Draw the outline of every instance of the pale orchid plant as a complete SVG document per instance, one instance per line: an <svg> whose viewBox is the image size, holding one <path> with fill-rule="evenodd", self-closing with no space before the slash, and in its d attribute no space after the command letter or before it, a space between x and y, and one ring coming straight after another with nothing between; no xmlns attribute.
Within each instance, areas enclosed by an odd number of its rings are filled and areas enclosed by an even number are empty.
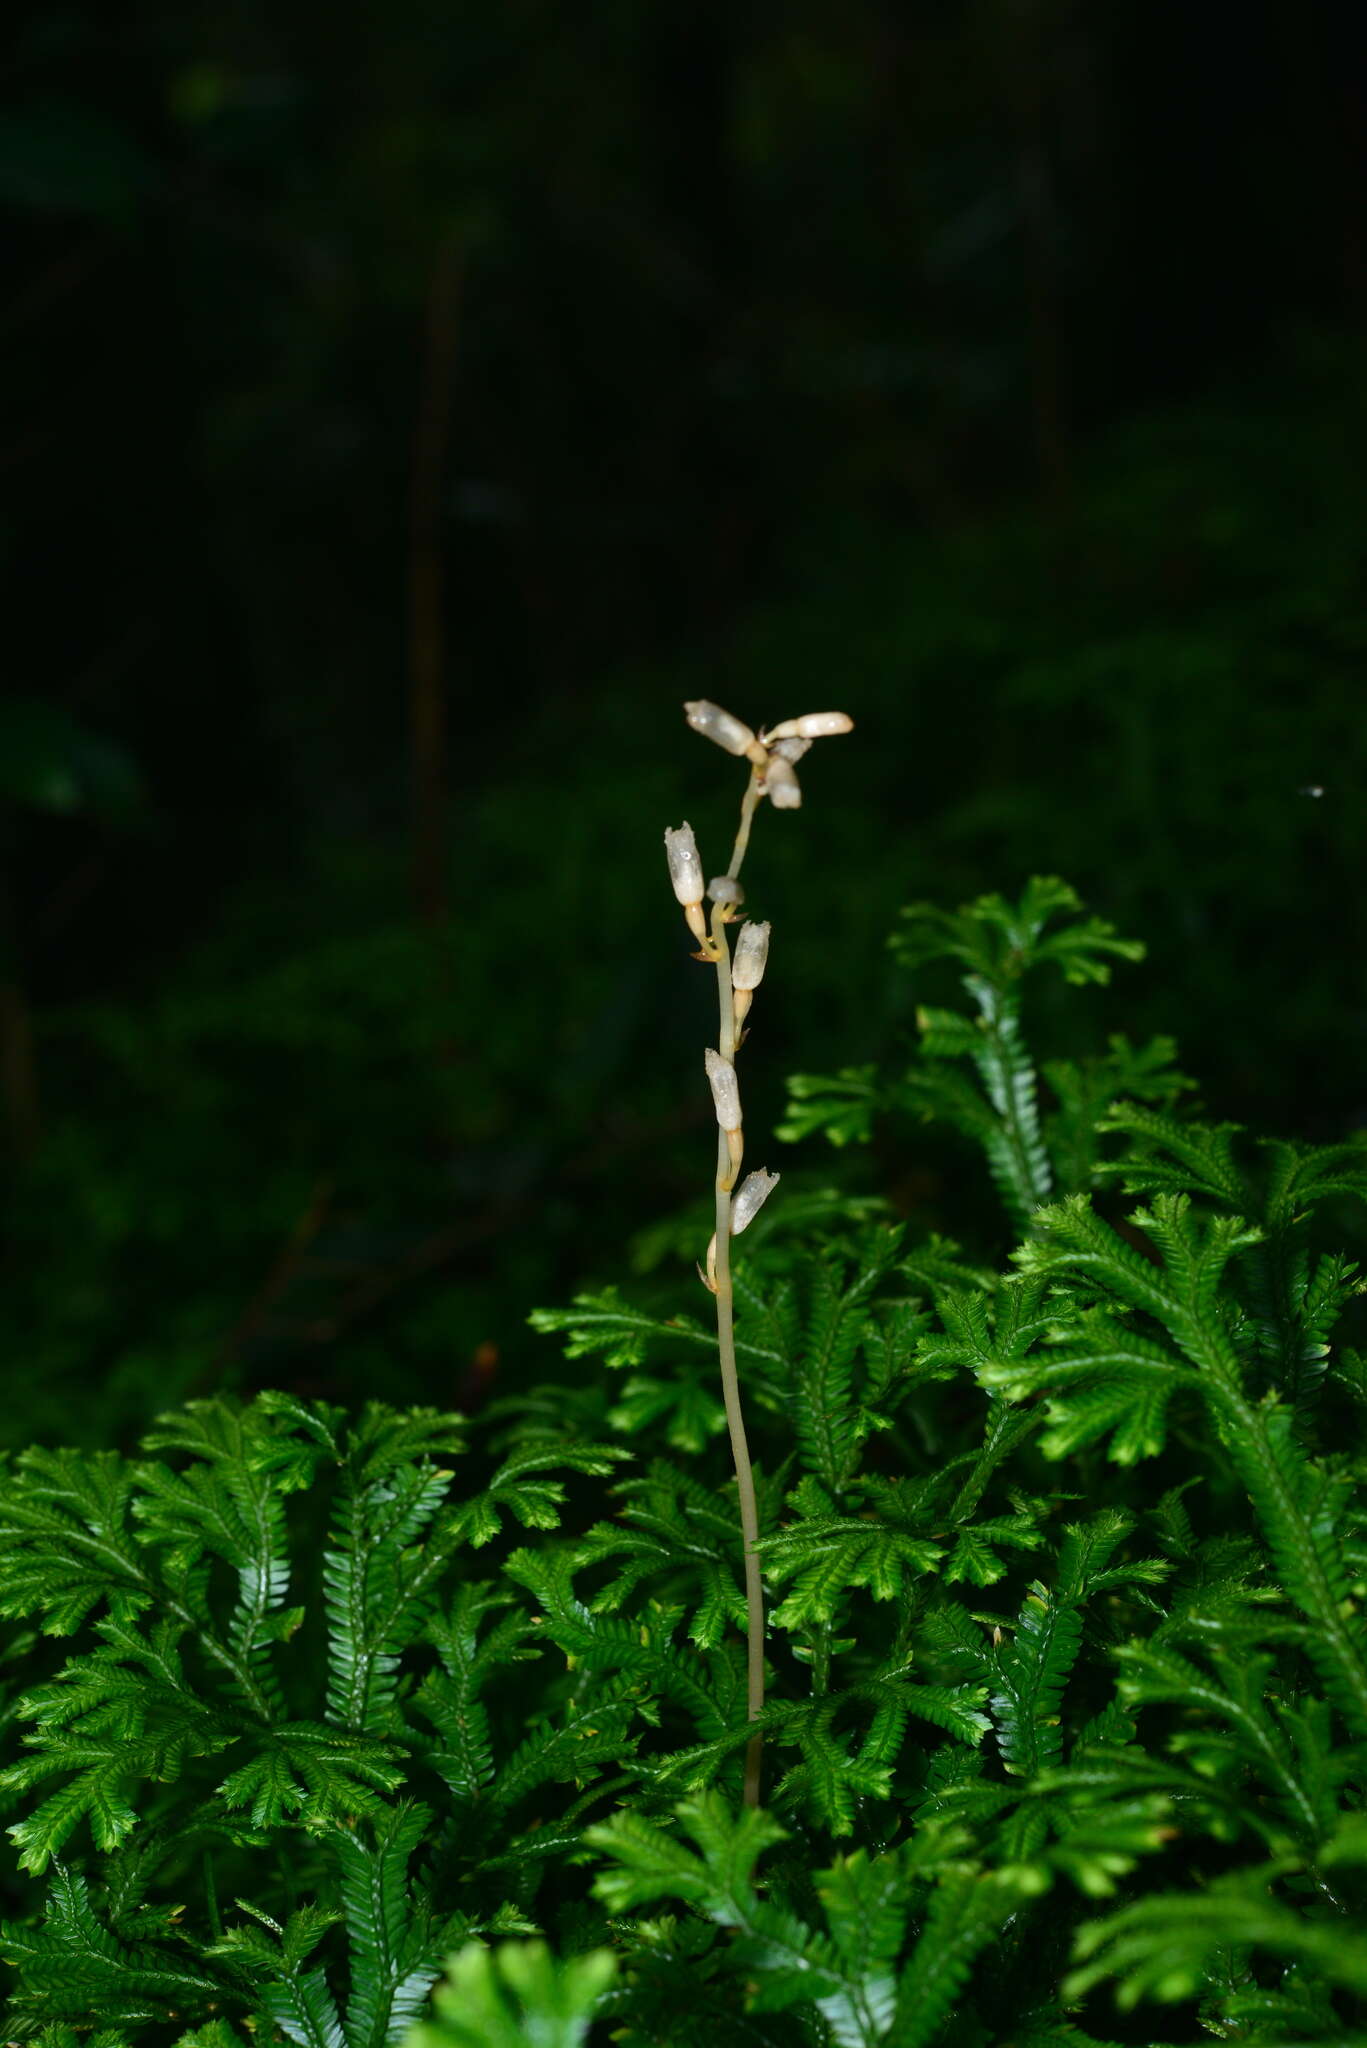
<svg viewBox="0 0 1367 2048"><path fill-rule="evenodd" d="M739 877L756 808L765 796L776 809L797 809L803 800L796 765L817 738L850 732L853 721L843 712L810 713L757 732L709 700L691 700L684 707L690 727L748 764L751 771L741 804L738 830L726 872L706 881L694 834L689 823L665 831L665 846L673 890L700 949L695 957L716 966L719 998L719 1042L703 1055L719 1128L715 1192L715 1229L701 1273L715 1300L723 1397L738 1487L743 1544L747 1626L747 1717L758 1723L764 1703L764 1619L755 1489L741 1405L734 1339L730 1240L750 1223L780 1178L761 1167L736 1186L743 1158L743 1120L736 1057L745 1035L743 1024L767 965L770 923L743 921L732 955L727 928L740 917L745 895ZM761 1738L757 1731L748 1744L745 1772L745 1803L759 1803Z"/></svg>

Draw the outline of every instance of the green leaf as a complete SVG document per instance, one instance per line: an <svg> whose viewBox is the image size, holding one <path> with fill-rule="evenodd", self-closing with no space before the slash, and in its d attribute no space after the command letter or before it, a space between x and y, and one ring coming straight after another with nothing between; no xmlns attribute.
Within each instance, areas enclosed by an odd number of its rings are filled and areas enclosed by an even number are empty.
<svg viewBox="0 0 1367 2048"><path fill-rule="evenodd" d="M706 1793L677 1806L678 1819L698 1846L692 1850L664 1830L629 1813L619 1813L608 1822L587 1829L584 1840L614 1862L595 1879L594 1891L614 1913L670 1896L698 1904L722 1925L740 1925L758 1906L753 1870L764 1850L785 1839L785 1830L763 1809L747 1808L734 1815L719 1794Z"/></svg>
<svg viewBox="0 0 1367 2048"><path fill-rule="evenodd" d="M419 2015L438 1972L445 1945L445 1930L434 1924L426 1907L408 1881L408 1863L428 1835L432 1814L421 1806L401 1805L375 1822L369 1838L364 1830L339 1834L335 1844L351 1965L351 1991L345 2015L346 2048L379 2048L402 2039Z"/></svg>
<svg viewBox="0 0 1367 2048"><path fill-rule="evenodd" d="M448 1962L445 1977L435 1992L433 2017L409 2034L406 2048L523 2048L534 2041L536 2048L581 2048L598 2009L618 1970L618 1959L607 1949L593 1949L559 1961L541 1941L505 1943L492 1950L477 1942L468 1943Z"/></svg>
<svg viewBox="0 0 1367 2048"><path fill-rule="evenodd" d="M666 1321L625 1305L616 1288L575 1295L571 1309L534 1309L527 1320L541 1334L568 1333L564 1356L571 1359L600 1354L609 1369L636 1369L645 1363L654 1347L661 1344L700 1347L716 1358L716 1331L705 1329L693 1317L677 1316ZM736 1346L739 1359L772 1364L780 1359L776 1352L737 1335Z"/></svg>
<svg viewBox="0 0 1367 2048"><path fill-rule="evenodd" d="M607 1416L611 1427L629 1438L641 1437L661 1426L666 1441L674 1448L695 1455L702 1452L710 1440L726 1430L725 1406L715 1392L687 1371L679 1371L671 1381L663 1381L644 1374L633 1374Z"/></svg>
<svg viewBox="0 0 1367 2048"><path fill-rule="evenodd" d="M947 1871L936 1887L910 1964L900 1975L893 2025L886 2038L892 2048L928 2048L963 1989L977 1955L996 1938L1005 1922L1017 1911L1024 1888L1019 1878L1007 1873L987 1873L965 1866Z"/></svg>
<svg viewBox="0 0 1367 2048"><path fill-rule="evenodd" d="M997 1654L996 1671L999 1686L990 1703L1003 1764L1011 1775L1026 1776L1058 1761L1061 1754L1060 1707L1063 1690L1081 1647L1082 1621L1078 1612L1036 1581L1021 1608L1013 1640Z"/></svg>
<svg viewBox="0 0 1367 2048"><path fill-rule="evenodd" d="M1113 1983L1116 2004L1125 2011L1148 1999L1172 2003L1197 1996L1207 1987L1216 1958L1229 1948L1265 1951L1280 1962L1299 1963L1331 1985L1360 1998L1367 1990L1367 1936L1341 1919L1315 1918L1269 1894L1268 1880L1282 1874L1276 1865L1237 1872L1202 1889L1161 1893L1143 1898L1080 1930L1075 1951L1078 1965L1063 1982L1064 2001L1081 1999L1106 1982Z"/></svg>
<svg viewBox="0 0 1367 2048"><path fill-rule="evenodd" d="M784 1143L796 1143L820 1131L837 1148L850 1143L868 1143L872 1134L873 1119L880 1105L880 1091L873 1078L876 1070L872 1065L842 1068L834 1075L796 1074L787 1077L788 1096L782 1121L775 1127L775 1136Z"/></svg>
<svg viewBox="0 0 1367 2048"><path fill-rule="evenodd" d="M524 1549L512 1553L504 1568L508 1577L527 1588L542 1607L545 1635L583 1666L598 1673L636 1674L666 1698L675 1699L692 1717L705 1740L724 1733L729 1718L700 1659L670 1641L673 1623L658 1614L632 1622L596 1612L574 1592L572 1561L562 1553Z"/></svg>
<svg viewBox="0 0 1367 2048"><path fill-rule="evenodd" d="M43 1920L39 1925L0 1924L0 1955L20 1973L20 1988L11 2001L11 2014L36 2013L47 2019L99 2025L137 2025L202 2014L223 1994L223 1981L170 1941L123 1942L95 1912L84 1877L56 1863L50 1879Z"/></svg>
<svg viewBox="0 0 1367 2048"><path fill-rule="evenodd" d="M1108 920L1075 916L1083 908L1074 889L1059 877L1032 876L1015 904L996 893L983 896L951 913L929 903L913 903L900 912L905 929L893 933L888 944L902 964L913 966L944 957L957 958L974 971L1000 983L1019 978L1041 964L1059 966L1067 980L1078 985L1108 981L1112 957L1133 961L1143 958L1145 949L1139 942L1120 939ZM1074 920L1048 929L1060 917Z"/></svg>

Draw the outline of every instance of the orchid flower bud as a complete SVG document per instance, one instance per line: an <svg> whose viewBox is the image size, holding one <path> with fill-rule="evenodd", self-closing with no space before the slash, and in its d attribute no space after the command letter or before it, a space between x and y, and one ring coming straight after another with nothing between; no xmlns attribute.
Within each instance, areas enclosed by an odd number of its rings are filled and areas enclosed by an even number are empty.
<svg viewBox="0 0 1367 2048"><path fill-rule="evenodd" d="M688 722L692 728L722 747L733 755L745 755L755 744L755 735L748 726L728 712L709 700L689 700L684 706Z"/></svg>
<svg viewBox="0 0 1367 2048"><path fill-rule="evenodd" d="M771 755L765 771L765 787L773 807L783 809L794 809L801 806L801 790L795 770L789 762L780 755Z"/></svg>
<svg viewBox="0 0 1367 2048"><path fill-rule="evenodd" d="M735 1026L738 1031L748 1014L755 990L762 980L767 959L770 929L769 922L758 923L746 921L738 937L732 964L733 1008Z"/></svg>
<svg viewBox="0 0 1367 2048"><path fill-rule="evenodd" d="M666 828L664 836L670 878L677 900L685 907L702 902L704 892L703 873L694 833L687 821L680 828Z"/></svg>
<svg viewBox="0 0 1367 2048"><path fill-rule="evenodd" d="M707 886L707 896L715 903L731 907L737 907L744 903L745 897L744 887L735 876L721 876L710 879Z"/></svg>
<svg viewBox="0 0 1367 2048"><path fill-rule="evenodd" d="M706 922L702 907L703 891L703 872L694 834L686 820L680 828L666 828L664 838L671 883L677 899L683 907L687 925L705 952L710 950Z"/></svg>
<svg viewBox="0 0 1367 2048"><path fill-rule="evenodd" d="M743 1158L743 1132L738 1080L733 1064L709 1047L705 1055L705 1067L712 1090L717 1119L725 1138L728 1167L726 1173L717 1180L719 1189L726 1190L733 1186Z"/></svg>
<svg viewBox="0 0 1367 2048"><path fill-rule="evenodd" d="M738 1079L734 1065L710 1047L705 1053L705 1070L711 1087L718 1124L724 1131L739 1129L742 1121Z"/></svg>
<svg viewBox="0 0 1367 2048"><path fill-rule="evenodd" d="M846 734L853 729L853 720L843 712L816 712L782 722L766 735L768 742L793 737L799 737L810 741L822 737Z"/></svg>
<svg viewBox="0 0 1367 2048"><path fill-rule="evenodd" d="M759 922L747 921L743 925L737 939L732 969L733 987L737 990L752 991L760 985L766 967L771 927L768 921Z"/></svg>
<svg viewBox="0 0 1367 2048"><path fill-rule="evenodd" d="M734 1196L731 1211L731 1235L737 1235L744 1231L762 1206L781 1176L759 1168L748 1175Z"/></svg>

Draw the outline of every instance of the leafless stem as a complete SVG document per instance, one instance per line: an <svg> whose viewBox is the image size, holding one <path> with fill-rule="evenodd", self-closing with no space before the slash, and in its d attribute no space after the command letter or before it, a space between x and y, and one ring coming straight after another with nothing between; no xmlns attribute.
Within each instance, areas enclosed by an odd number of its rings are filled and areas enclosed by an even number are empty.
<svg viewBox="0 0 1367 2048"><path fill-rule="evenodd" d="M744 1804L754 1808L760 1799L764 1694L764 1613L756 1494L740 1396L734 1332L734 1299L730 1247L733 1228L744 1229L779 1177L760 1168L739 1187L739 1207L732 1206L743 1157L743 1113L735 1062L741 1023L763 976L771 929L767 921L744 924L733 963L727 929L744 897L738 881L758 803L767 794L774 809L793 810L801 805L801 788L794 767L815 740L852 731L853 720L838 710L806 713L758 733L712 700L696 699L683 706L690 727L734 757L747 758L750 771L727 875L707 884L691 825L666 828L665 848L671 886L700 950L693 956L716 966L719 1002L718 1045L703 1057L719 1126L715 1194L715 1232L699 1275L714 1295L723 1398L737 1484L744 1552L747 1648L747 1716L752 1728L745 1755ZM714 901L709 925L703 913L707 894Z"/></svg>
<svg viewBox="0 0 1367 2048"><path fill-rule="evenodd" d="M734 1339L734 1302L730 1260L732 1191L739 1168L723 1131L719 1133L716 1183L715 1298L723 1397L738 1489L743 1542L747 1622L747 1714L750 1721L759 1721L764 1703L764 1623L763 1592L757 1546L759 1532L755 1488L741 1402ZM736 1026L725 905L716 904L711 917L711 937L716 952L719 1004L719 1050L725 1060L735 1060ZM742 805L740 825L728 873L736 877L744 855L758 795L757 778L752 774ZM744 1800L749 1807L759 1803L762 1736L756 1731L746 1750Z"/></svg>

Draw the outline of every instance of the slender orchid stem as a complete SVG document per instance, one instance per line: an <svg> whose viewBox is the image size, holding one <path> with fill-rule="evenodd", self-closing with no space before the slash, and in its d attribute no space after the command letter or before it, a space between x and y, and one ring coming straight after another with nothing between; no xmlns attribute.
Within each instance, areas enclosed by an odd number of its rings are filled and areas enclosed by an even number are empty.
<svg viewBox="0 0 1367 2048"><path fill-rule="evenodd" d="M759 1529L753 1474L741 1404L734 1338L734 1307L730 1257L732 1192L737 1170L724 1132L719 1135L716 1183L715 1298L723 1398L738 1488L743 1542L747 1621L747 1717L754 1722L761 1717L764 1700L764 1625L763 1592L757 1546ZM711 934L717 953L719 1004L719 1049L724 1059L734 1059L736 1034L730 956L724 905L716 904L712 913ZM753 1806L759 1802L762 1737L756 1732L747 1747L744 1789L745 1804ZM752 805L742 813L742 839L747 834ZM738 862L733 854L732 875Z"/></svg>
<svg viewBox="0 0 1367 2048"><path fill-rule="evenodd" d="M747 849L752 821L762 793L762 785L759 777L753 770L742 802L738 830L727 872L729 878L737 879Z"/></svg>
<svg viewBox="0 0 1367 2048"><path fill-rule="evenodd" d="M671 885L700 950L694 957L713 963L718 976L719 1044L704 1055L719 1126L715 1195L715 1231L703 1276L715 1299L723 1400L737 1482L743 1543L747 1628L747 1719L758 1725L764 1710L764 1612L756 1494L740 1396L734 1332L734 1299L730 1250L731 1235L746 1226L778 1178L763 1169L750 1175L740 1194L740 1210L733 1210L733 1197L743 1157L743 1127L735 1062L741 1025L763 973L769 938L769 923L746 924L734 971L726 927L744 896L737 884L758 802L767 794L776 809L798 808L802 796L793 766L815 739L849 731L853 723L844 712L805 714L760 735L709 699L684 704L689 725L730 754L748 758L751 768L727 874L709 885L713 900L710 927L704 918L704 875L691 825L667 829L665 842ZM744 1804L759 1805L763 1738L757 1725L746 1747Z"/></svg>

